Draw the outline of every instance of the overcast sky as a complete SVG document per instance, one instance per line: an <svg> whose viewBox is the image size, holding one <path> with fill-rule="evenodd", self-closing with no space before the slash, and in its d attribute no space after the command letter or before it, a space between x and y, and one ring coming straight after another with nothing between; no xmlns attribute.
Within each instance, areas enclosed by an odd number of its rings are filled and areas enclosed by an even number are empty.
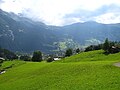
<svg viewBox="0 0 120 90"><path fill-rule="evenodd" d="M0 0L0 8L5 11L9 12L13 12L17 14L20 13L21 13L25 16L33 19L34 20L42 21L43 22L49 25L65 25L78 22L82 22L89 21L89 20L96 21L102 23L108 24L109 23L120 23L120 0Z"/></svg>

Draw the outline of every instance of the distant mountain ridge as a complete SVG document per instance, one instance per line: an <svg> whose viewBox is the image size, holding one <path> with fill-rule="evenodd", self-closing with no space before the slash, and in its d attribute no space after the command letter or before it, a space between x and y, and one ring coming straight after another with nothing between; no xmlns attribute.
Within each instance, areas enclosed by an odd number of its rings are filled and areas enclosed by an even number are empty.
<svg viewBox="0 0 120 90"><path fill-rule="evenodd" d="M53 41L57 41L57 39L54 33L53 32L53 31L47 29L47 26L45 24L31 21L31 20L26 18L15 16L18 18L13 18L13 14L11 18L11 14L8 13L1 10L0 13L0 46L8 49L13 51L28 52L33 52L35 50L41 50L45 52L47 52L54 49L55 47L52 46L53 42ZM48 38L49 36L49 40Z"/></svg>
<svg viewBox="0 0 120 90"><path fill-rule="evenodd" d="M51 53L55 51L63 50L67 48L74 48L88 45L93 44L97 44L101 43L106 39L104 38L109 38L110 40L119 41L120 41L120 24L103 24L91 21L83 23L77 23L65 26L48 26L41 22L36 22L24 17L18 16L13 13L8 13L1 10L0 11L0 46L7 49L11 50L15 52L17 51L20 52L25 52L30 53L36 50L40 50L43 52L47 53Z"/></svg>

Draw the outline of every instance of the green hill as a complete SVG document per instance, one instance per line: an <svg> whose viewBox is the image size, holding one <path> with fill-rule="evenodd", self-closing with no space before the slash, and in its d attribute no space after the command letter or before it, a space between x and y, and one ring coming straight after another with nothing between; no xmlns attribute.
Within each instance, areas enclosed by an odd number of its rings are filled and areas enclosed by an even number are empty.
<svg viewBox="0 0 120 90"><path fill-rule="evenodd" d="M66 58L60 61L61 62L66 63L67 62L71 63L69 62L82 62L89 61L87 62L94 61L111 61L120 60L120 55L119 57L120 53L112 54L107 55L103 54L105 52L102 50L95 50L97 51L84 52L80 54L71 56L71 57Z"/></svg>
<svg viewBox="0 0 120 90"><path fill-rule="evenodd" d="M97 51L87 52L83 53L66 58L60 61L50 63L42 62L41 63L29 62L24 63L19 61L20 64L14 62L15 64L15 66L7 70L5 74L0 75L0 90L120 90L120 68L113 66L113 63L118 62L120 61L120 53L108 55L101 54L104 52L100 50L101 51ZM7 62L7 64L8 66L8 63L12 63L11 62ZM5 62L4 65L6 65Z"/></svg>

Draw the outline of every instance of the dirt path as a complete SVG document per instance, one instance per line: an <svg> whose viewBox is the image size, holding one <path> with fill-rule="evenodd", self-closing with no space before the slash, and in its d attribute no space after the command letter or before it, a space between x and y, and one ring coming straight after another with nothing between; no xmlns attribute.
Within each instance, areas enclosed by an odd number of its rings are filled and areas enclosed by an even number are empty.
<svg viewBox="0 0 120 90"><path fill-rule="evenodd" d="M120 62L113 64L114 66L119 67L120 67Z"/></svg>

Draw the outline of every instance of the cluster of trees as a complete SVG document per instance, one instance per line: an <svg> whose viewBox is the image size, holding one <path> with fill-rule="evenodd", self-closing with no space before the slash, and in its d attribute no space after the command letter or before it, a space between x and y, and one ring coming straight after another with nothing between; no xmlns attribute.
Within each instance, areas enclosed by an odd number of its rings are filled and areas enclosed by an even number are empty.
<svg viewBox="0 0 120 90"><path fill-rule="evenodd" d="M8 59L9 60L18 59L17 55L14 53L6 49L0 48L0 57L1 57L7 60Z"/></svg>
<svg viewBox="0 0 120 90"><path fill-rule="evenodd" d="M74 54L77 54L81 52L79 48L78 48L74 50L70 48L68 48L65 53L65 57L68 57Z"/></svg>
<svg viewBox="0 0 120 90"><path fill-rule="evenodd" d="M108 38L106 38L103 44L93 45L91 45L85 48L84 52L92 51L95 50L99 50L103 49L105 52L105 54L111 54L109 53L113 54L111 53L116 53L120 52L120 42L117 42L109 41ZM68 48L70 49L67 49L65 53L65 57L68 57L74 54L81 52L79 48L75 50L75 53L72 49Z"/></svg>
<svg viewBox="0 0 120 90"><path fill-rule="evenodd" d="M15 53L10 51L6 49L4 49L0 47L0 67L2 65L3 61L3 59L8 60L20 59L21 60L27 61L40 62L43 60L42 52L41 51L37 51L33 52L33 55L32 56L28 55L21 55L20 57L15 54ZM55 60L54 59L52 55L49 55L47 59L46 60L47 62L51 62Z"/></svg>
<svg viewBox="0 0 120 90"><path fill-rule="evenodd" d="M31 57L27 55L22 55L20 56L20 60L29 61L37 62L41 62L42 60L42 55L41 51L35 51L34 53L33 51L33 56Z"/></svg>
<svg viewBox="0 0 120 90"><path fill-rule="evenodd" d="M102 44L98 44L100 45L91 45L85 48L85 52L89 51L98 50L102 49Z"/></svg>
<svg viewBox="0 0 120 90"><path fill-rule="evenodd" d="M43 56L41 51L35 51L34 53L33 51L33 56L31 57L27 55L24 55L20 56L20 60L28 61L39 62L43 61ZM46 59L47 62L51 62L55 60L54 59L53 55L49 55Z"/></svg>
<svg viewBox="0 0 120 90"><path fill-rule="evenodd" d="M112 42L107 39L109 38L107 38L104 43L103 46L103 50L106 51L104 52L108 54L111 53L116 53L120 52L120 42Z"/></svg>
<svg viewBox="0 0 120 90"><path fill-rule="evenodd" d="M32 61L35 62L41 62L42 60L42 55L41 51L35 51L33 54Z"/></svg>
<svg viewBox="0 0 120 90"><path fill-rule="evenodd" d="M20 60L29 61L31 61L31 57L27 55L21 55L20 58Z"/></svg>
<svg viewBox="0 0 120 90"><path fill-rule="evenodd" d="M0 67L1 67L4 60L9 60L18 59L17 55L14 53L6 49L4 49L0 47ZM0 69L0 71L1 71L1 70Z"/></svg>
<svg viewBox="0 0 120 90"><path fill-rule="evenodd" d="M24 55L20 56L20 59L26 61L40 62L44 60L43 59L42 52L40 51L36 51L32 54L34 55L31 57L27 55ZM79 53L80 51L80 49L79 48L74 51L70 48L68 49L67 49L65 53L65 57L69 57L70 56L74 54L72 53ZM46 59L47 62L51 62L54 61L54 56L52 55L48 55Z"/></svg>
<svg viewBox="0 0 120 90"><path fill-rule="evenodd" d="M26 55L21 56L20 59L26 61L40 62L43 61L42 56L43 58L42 53L41 51L36 51L34 52L32 57L30 57ZM74 54L75 53L79 53L80 51L80 49L79 48L73 51L70 47L69 49L67 49L64 56L62 57L66 56L64 57L68 57ZM51 62L54 61L54 55L48 55L46 59L47 62Z"/></svg>
<svg viewBox="0 0 120 90"><path fill-rule="evenodd" d="M116 53L120 52L120 42L117 42L109 41L107 37L105 41L103 44L95 45L91 45L86 48L85 47L85 52L90 51L103 49L104 50L106 54L112 53Z"/></svg>
<svg viewBox="0 0 120 90"><path fill-rule="evenodd" d="M71 56L73 53L72 49L68 48L70 49L67 49L65 53L65 57Z"/></svg>
<svg viewBox="0 0 120 90"><path fill-rule="evenodd" d="M90 51L103 49L105 52L105 53L109 54L110 53L115 53L120 52L120 42L112 42L107 39L106 39L104 43L103 44L95 45L91 45L86 48L85 47L85 52ZM39 62L43 61L43 55L41 51L34 51L32 56L26 55L22 55L20 56L20 60L28 61ZM8 60L18 59L18 56L12 52L6 49L4 49L0 48L0 57L4 58ZM68 57L74 54L77 54L81 52L81 50L79 48L74 50L70 48L68 49L67 49L63 57ZM48 55L50 56L47 56L46 60L47 62L51 62L54 61L54 56L52 55ZM0 59L0 67L1 65L3 61L4 60Z"/></svg>

